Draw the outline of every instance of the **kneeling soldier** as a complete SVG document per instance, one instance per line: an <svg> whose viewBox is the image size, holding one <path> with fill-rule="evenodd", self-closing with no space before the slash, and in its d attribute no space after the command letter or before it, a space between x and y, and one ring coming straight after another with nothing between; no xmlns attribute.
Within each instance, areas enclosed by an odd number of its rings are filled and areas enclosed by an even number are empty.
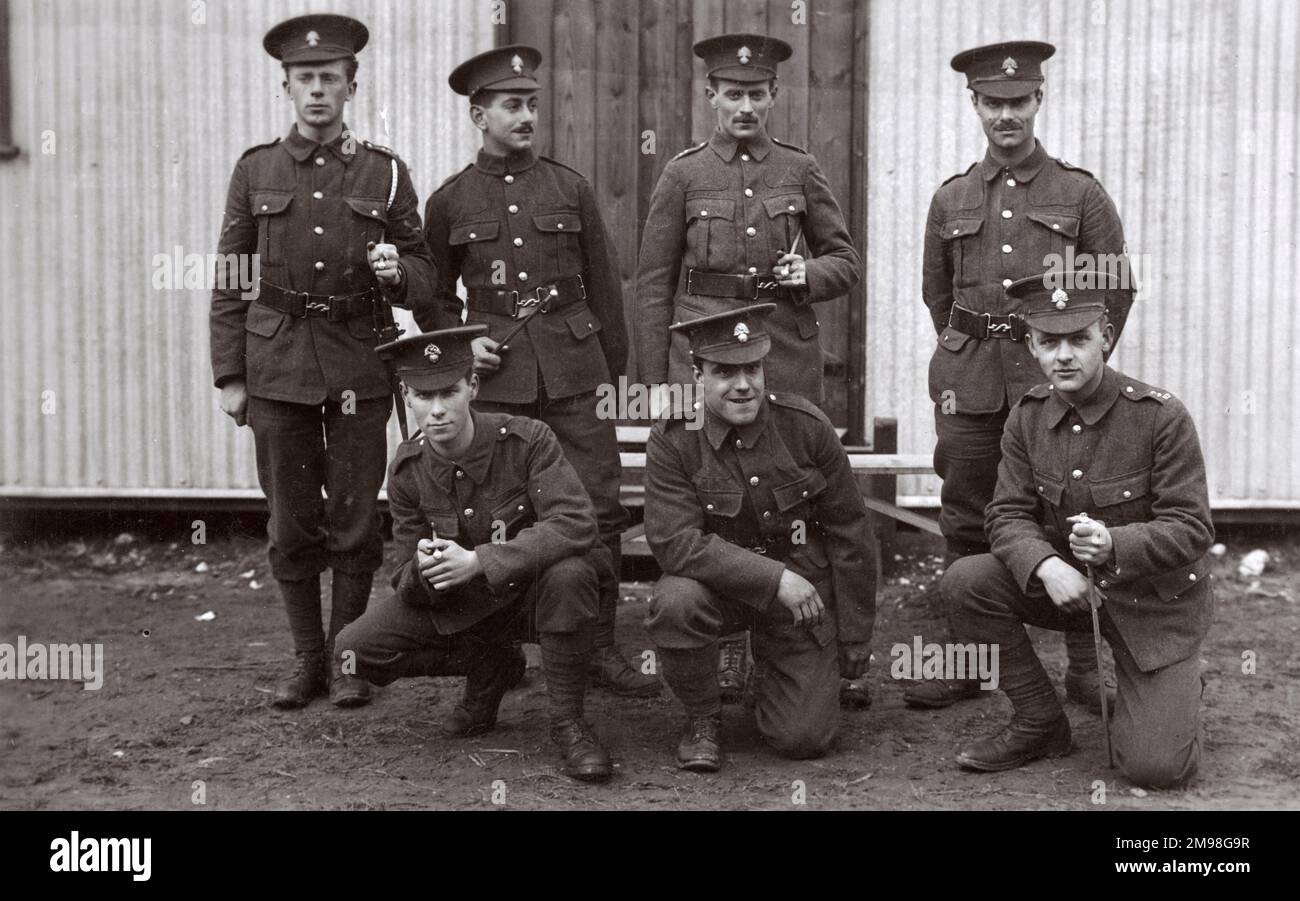
<svg viewBox="0 0 1300 901"><path fill-rule="evenodd" d="M999 644L1000 685L1015 706L1012 721L1003 731L964 748L956 760L964 768L988 771L1011 769L1036 758L1069 753L1070 724L1024 630L1024 622L1060 631L1090 630L1089 592L1101 592L1100 625L1114 653L1118 687L1112 742L1119 768L1135 783L1160 788L1181 785L1195 773L1199 762L1200 646L1211 622L1213 602L1207 554L1213 540L1204 464L1195 427L1185 407L1169 393L1132 380L1104 365L1114 334L1103 301L1117 286L1114 277L1084 272L1059 274L1061 288L1050 273L1019 280L1007 292L1026 301L1029 346L1050 382L1031 389L1012 410L1003 435L998 484L986 518L993 553L961 558L946 573L940 585L964 640Z"/></svg>
<svg viewBox="0 0 1300 901"><path fill-rule="evenodd" d="M550 706L551 736L566 757L563 773L580 780L603 781L611 775L611 762L583 717L583 703L600 591L613 576L608 551L601 545L591 502L549 427L533 419L470 410L478 385L470 342L487 331L484 325L470 325L412 336L377 348L392 362L422 433L400 445L388 471L388 496L400 566L393 577L394 593L372 607L338 637L336 655L342 666L354 659L357 675L381 686L408 676L467 675L464 698L442 727L448 737L471 736L493 728L502 697L514 678L512 640L539 640ZM538 639L527 633L534 618Z"/></svg>
<svg viewBox="0 0 1300 901"><path fill-rule="evenodd" d="M720 765L720 701L716 673L718 638L738 630L751 629L756 667L755 714L758 731L776 752L791 758L818 757L828 750L838 727L840 678L859 678L867 668L874 617L876 581L866 513L845 452L828 418L812 403L794 394L764 394L763 358L772 344L763 320L776 306L768 302L673 325L689 334L694 373L702 394L701 420L667 419L656 423L647 445L645 516L647 542L664 572L652 595L645 627L657 647L665 680L686 709L688 718L678 746L678 765L687 770L716 771Z"/></svg>

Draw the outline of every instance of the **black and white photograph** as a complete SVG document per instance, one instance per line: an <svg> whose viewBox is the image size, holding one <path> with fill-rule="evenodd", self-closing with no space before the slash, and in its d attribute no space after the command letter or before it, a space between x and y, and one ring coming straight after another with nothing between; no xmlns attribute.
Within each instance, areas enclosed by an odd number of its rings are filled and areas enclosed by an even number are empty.
<svg viewBox="0 0 1300 901"><path fill-rule="evenodd" d="M1264 835L1197 817L1300 811L1300 302L1300 3L1265 0L0 0L0 820L35 849L21 863L48 876L113 872L120 886L187 863L157 843L218 811L284 861L307 821L379 837L437 813L439 830L485 823L457 813L523 812L619 814L628 854L646 813L834 812L794 828L896 832L880 850L943 864L971 829L1085 830L1096 852L1077 875L1172 872L1239 886ZM751 855L768 819L737 822ZM1187 825L1142 830L1140 812Z"/></svg>

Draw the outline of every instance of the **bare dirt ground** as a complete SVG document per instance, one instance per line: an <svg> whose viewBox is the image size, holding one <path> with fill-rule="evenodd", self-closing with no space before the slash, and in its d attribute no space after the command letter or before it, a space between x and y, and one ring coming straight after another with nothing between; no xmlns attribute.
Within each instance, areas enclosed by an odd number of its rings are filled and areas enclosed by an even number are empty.
<svg viewBox="0 0 1300 901"><path fill-rule="evenodd" d="M281 712L270 707L270 692L291 654L284 613L266 568L262 541L248 527L193 547L187 524L170 530L139 517L74 532L25 529L0 536L0 642L103 642L106 674L101 691L55 681L0 681L0 809L190 809L201 787L205 807L219 809L492 809L494 798L515 809L1092 809L1105 782L1104 807L1114 809L1300 809L1300 765L1293 743L1300 728L1300 534L1260 533L1221 536L1229 548L1216 567L1217 620L1202 653L1209 681L1204 700L1205 745L1200 776L1187 790L1143 793L1105 765L1100 719L1067 702L1077 748L1071 756L996 775L961 773L952 762L959 745L1002 724L1011 706L999 692L934 713L907 710L889 669L892 644L944 639L933 595L939 561L937 544L916 534L904 535L899 572L883 582L879 600L871 709L843 714L838 749L821 761L783 761L767 751L742 707L727 707L723 736L729 761L719 774L703 776L676 771L672 757L680 709L666 690L659 699L631 701L593 692L587 711L615 758L617 776L606 786L581 785L562 777L547 735L544 686L533 647L525 686L507 695L496 730L468 741L444 741L436 727L460 695L460 679L411 679L380 690L369 707L342 712L321 699L303 711ZM647 583L626 583L619 639L632 653L648 646L641 627ZM1256 546L1268 549L1272 564L1258 580L1243 580L1235 571L1242 554ZM1058 683L1065 656L1060 636L1036 631L1036 644ZM1243 673L1243 652L1254 652L1255 673Z"/></svg>

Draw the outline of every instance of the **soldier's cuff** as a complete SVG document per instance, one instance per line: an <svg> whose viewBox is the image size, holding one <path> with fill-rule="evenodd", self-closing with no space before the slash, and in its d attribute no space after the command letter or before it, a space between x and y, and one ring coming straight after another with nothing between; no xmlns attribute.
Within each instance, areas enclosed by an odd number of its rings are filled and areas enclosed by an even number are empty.
<svg viewBox="0 0 1300 901"><path fill-rule="evenodd" d="M1038 580L1037 570L1047 560L1053 557L1061 557L1058 552L1048 541L1029 541L1024 548L1018 550L1010 560L1004 562L1015 578L1022 592L1028 593L1033 585L1042 583Z"/></svg>
<svg viewBox="0 0 1300 901"><path fill-rule="evenodd" d="M407 295L408 281L403 264L399 261L397 272L399 277L397 284L392 286L384 284L380 286L392 303L403 303Z"/></svg>

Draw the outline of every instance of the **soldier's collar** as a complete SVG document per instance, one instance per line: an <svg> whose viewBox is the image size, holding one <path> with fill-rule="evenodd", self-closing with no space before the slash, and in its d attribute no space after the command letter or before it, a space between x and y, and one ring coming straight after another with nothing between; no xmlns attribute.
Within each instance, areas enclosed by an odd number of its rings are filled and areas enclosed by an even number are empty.
<svg viewBox="0 0 1300 901"><path fill-rule="evenodd" d="M432 464L435 483L449 494L454 492L454 471L460 468L475 485L483 485L486 481L497 437L483 422L480 414L471 408L470 414L474 427L474 436L468 449L456 460L450 459L437 452L430 441L424 441L426 459Z"/></svg>
<svg viewBox="0 0 1300 901"><path fill-rule="evenodd" d="M722 130L717 129L708 144L716 154L726 162L730 162L739 150L740 142ZM770 152L773 146L772 140L765 129L752 138L747 138L743 143L746 151L758 161L762 161Z"/></svg>
<svg viewBox="0 0 1300 901"><path fill-rule="evenodd" d="M537 158L531 148L511 152L505 156L491 154L480 148L474 166L481 171L492 175L503 176L524 171L535 165Z"/></svg>
<svg viewBox="0 0 1300 901"><path fill-rule="evenodd" d="M764 396L760 401L758 413L753 421L743 426L734 426L705 408L705 418L704 430L707 439L714 451L718 451L733 429L746 448L752 448L756 443L765 429L769 413L769 404L768 397Z"/></svg>
<svg viewBox="0 0 1300 901"><path fill-rule="evenodd" d="M1045 150L1036 137L1034 151L1026 158L1011 168L1012 175L1020 182L1029 182L1039 173L1048 157ZM1003 167L992 158L991 154L986 151L986 155L980 164L980 170L985 182L990 181L1003 171Z"/></svg>
<svg viewBox="0 0 1300 901"><path fill-rule="evenodd" d="M1089 426L1095 425L1111 408L1118 398L1121 390L1120 378L1116 372L1108 366L1104 366L1102 381L1092 395L1080 405L1076 406L1064 401L1055 390L1049 391L1046 426L1053 429L1062 422L1071 409L1076 409L1081 419Z"/></svg>
<svg viewBox="0 0 1300 901"><path fill-rule="evenodd" d="M334 140L324 145L309 139L302 135L295 123L286 139L280 145L298 162L303 162L311 155L319 152L319 148L323 146L346 165L356 158L356 148L360 141L344 122L343 131ZM345 143L352 152L348 153L344 151Z"/></svg>

